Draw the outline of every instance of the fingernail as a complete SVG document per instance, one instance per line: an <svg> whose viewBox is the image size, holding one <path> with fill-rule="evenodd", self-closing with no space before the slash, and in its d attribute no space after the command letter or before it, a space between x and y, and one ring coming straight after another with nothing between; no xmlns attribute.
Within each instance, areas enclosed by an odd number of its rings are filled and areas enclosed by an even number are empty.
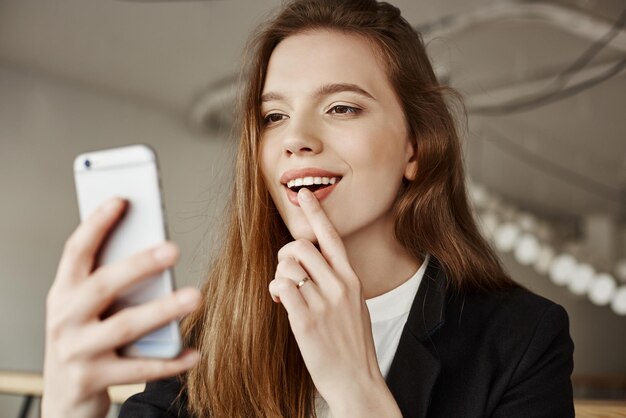
<svg viewBox="0 0 626 418"><path fill-rule="evenodd" d="M299 190L298 195L299 198L304 201L311 201L313 196L312 192L306 188L303 188Z"/></svg>
<svg viewBox="0 0 626 418"><path fill-rule="evenodd" d="M197 289L193 288L186 288L178 291L177 295L177 299L180 304L186 307L195 307L200 300L200 295Z"/></svg>
<svg viewBox="0 0 626 418"><path fill-rule="evenodd" d="M154 250L153 254L154 258L158 261L163 262L169 261L176 256L177 252L177 248L173 244L169 243L165 243L159 247Z"/></svg>

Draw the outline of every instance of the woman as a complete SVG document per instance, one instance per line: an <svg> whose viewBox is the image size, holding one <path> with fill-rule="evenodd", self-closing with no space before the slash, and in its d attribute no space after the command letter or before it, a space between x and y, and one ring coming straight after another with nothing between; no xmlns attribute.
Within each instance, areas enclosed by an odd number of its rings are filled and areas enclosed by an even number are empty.
<svg viewBox="0 0 626 418"><path fill-rule="evenodd" d="M121 416L179 417L329 417L482 417L573 416L570 376L573 350L564 309L519 287L503 270L496 256L478 232L466 198L461 151L455 123L443 97L449 90L438 85L420 38L393 5L371 1L302 0L287 4L276 17L262 28L251 43L240 115L241 134L227 238L199 298L192 290L182 290L177 296L100 321L97 316L120 289L175 262L176 249L167 243L158 257L148 251L122 263L90 272L94 253L123 210L119 200L81 225L68 241L49 300L44 409L45 416L103 416L108 404L107 385L176 376L154 382L124 405ZM183 330L187 345L193 350L173 362L118 359L113 349L188 311ZM62 302L79 293L82 301L80 320ZM71 392L57 388L60 380L70 381Z"/></svg>

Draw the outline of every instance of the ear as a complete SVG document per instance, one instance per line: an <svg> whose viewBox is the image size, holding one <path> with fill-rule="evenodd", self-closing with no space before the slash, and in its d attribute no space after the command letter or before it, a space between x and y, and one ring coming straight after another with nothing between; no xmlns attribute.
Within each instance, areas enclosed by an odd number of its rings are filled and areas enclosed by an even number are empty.
<svg viewBox="0 0 626 418"><path fill-rule="evenodd" d="M408 138L406 148L406 163L404 172L404 176L407 180L411 181L415 180L417 173L417 168L416 141L412 138Z"/></svg>

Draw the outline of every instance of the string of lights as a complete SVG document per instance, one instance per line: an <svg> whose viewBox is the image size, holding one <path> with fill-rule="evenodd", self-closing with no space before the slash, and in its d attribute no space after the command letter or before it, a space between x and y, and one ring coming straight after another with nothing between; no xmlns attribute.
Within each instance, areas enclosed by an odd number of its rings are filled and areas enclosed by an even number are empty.
<svg viewBox="0 0 626 418"><path fill-rule="evenodd" d="M610 306L617 315L626 316L626 260L619 260L613 269L620 280L619 282L612 273L603 271L585 260L559 247L556 240L550 241L547 237L554 236L553 231L545 231L545 228L550 228L549 223L542 221L535 216L503 203L501 199L487 191L485 187L475 184L469 184L469 194L477 213L478 220L484 234L501 253L512 253L518 263L532 268L541 275L547 276L555 285L565 287L574 295L585 296L594 304L600 306Z"/></svg>

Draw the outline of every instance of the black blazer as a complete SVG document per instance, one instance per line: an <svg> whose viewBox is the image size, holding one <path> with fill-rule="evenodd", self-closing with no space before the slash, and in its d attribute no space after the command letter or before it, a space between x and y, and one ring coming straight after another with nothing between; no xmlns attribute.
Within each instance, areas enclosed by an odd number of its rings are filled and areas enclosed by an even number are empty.
<svg viewBox="0 0 626 418"><path fill-rule="evenodd" d="M567 314L561 306L519 287L493 292L454 294L446 290L446 277L439 263L432 257L420 285L387 377L387 383L405 418L440 417L549 418L574 417L573 399L570 375L573 368L573 344L569 335ZM120 417L168 418L189 416L185 407L185 394L178 398L181 386L175 378L148 384L144 392L131 397L122 407Z"/></svg>

